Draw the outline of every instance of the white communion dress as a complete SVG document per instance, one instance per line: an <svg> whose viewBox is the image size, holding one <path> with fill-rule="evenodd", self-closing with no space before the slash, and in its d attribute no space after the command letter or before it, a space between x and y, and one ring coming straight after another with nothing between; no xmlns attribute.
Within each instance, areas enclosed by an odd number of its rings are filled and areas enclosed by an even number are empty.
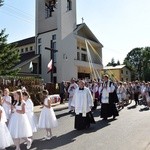
<svg viewBox="0 0 150 150"><path fill-rule="evenodd" d="M0 106L0 111L2 111L2 113L0 121L0 149L5 149L5 148L10 146L14 144L12 138L8 129L6 125L6 121L7 121L6 117L5 112L2 106Z"/></svg>
<svg viewBox="0 0 150 150"><path fill-rule="evenodd" d="M29 122L29 120L26 113L22 114L18 113L17 110L22 110L22 105L25 104L25 103L26 102L22 101L21 105L18 105L18 101L15 106L16 110L14 113L12 113L8 126L10 133L12 137L12 138L16 139L17 138L22 138L31 137L32 135L32 130L31 126Z"/></svg>
<svg viewBox="0 0 150 150"><path fill-rule="evenodd" d="M11 114L11 106L8 104L4 102L2 105L6 114L6 118L9 119ZM4 99L11 104L12 99L11 98L10 96L3 96L3 100Z"/></svg>
<svg viewBox="0 0 150 150"><path fill-rule="evenodd" d="M48 128L53 128L58 126L58 122L53 109L52 107L48 108L44 106L41 111L39 119L38 127L41 128L45 128L43 129ZM48 101L51 99L45 98L44 100L44 104L47 105L48 105Z"/></svg>
<svg viewBox="0 0 150 150"><path fill-rule="evenodd" d="M25 111L29 120L30 124L32 128L32 132L37 132L37 121L33 111L34 106L32 101L33 100L29 99L26 101L25 110Z"/></svg>

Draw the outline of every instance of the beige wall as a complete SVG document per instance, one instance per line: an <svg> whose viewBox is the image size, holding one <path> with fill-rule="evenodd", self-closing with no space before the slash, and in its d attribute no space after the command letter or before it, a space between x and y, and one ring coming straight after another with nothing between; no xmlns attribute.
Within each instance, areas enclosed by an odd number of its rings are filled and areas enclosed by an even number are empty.
<svg viewBox="0 0 150 150"><path fill-rule="evenodd" d="M130 70L126 67L121 68L123 69L114 69L104 70L106 71L102 70L101 73L102 74L106 73L111 77L113 77L113 79L118 81L122 81L126 82L127 81L131 81L131 74ZM123 70L123 74L122 72Z"/></svg>

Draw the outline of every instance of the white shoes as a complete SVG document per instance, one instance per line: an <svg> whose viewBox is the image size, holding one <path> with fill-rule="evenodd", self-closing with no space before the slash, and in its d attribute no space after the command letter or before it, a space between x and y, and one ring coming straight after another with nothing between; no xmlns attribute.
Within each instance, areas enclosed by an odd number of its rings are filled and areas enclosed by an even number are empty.
<svg viewBox="0 0 150 150"><path fill-rule="evenodd" d="M45 140L49 140L52 139L52 135L50 136L45 136L44 138Z"/></svg>
<svg viewBox="0 0 150 150"><path fill-rule="evenodd" d="M32 144L32 139L29 139L29 141L27 141L27 149L30 149Z"/></svg>

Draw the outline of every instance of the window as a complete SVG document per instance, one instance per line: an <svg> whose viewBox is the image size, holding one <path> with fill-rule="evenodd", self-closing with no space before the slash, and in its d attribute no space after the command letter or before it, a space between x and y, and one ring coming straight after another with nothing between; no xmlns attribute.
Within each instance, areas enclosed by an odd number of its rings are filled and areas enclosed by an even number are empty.
<svg viewBox="0 0 150 150"><path fill-rule="evenodd" d="M53 56L54 56L53 60L55 64L56 62L56 53L55 51Z"/></svg>
<svg viewBox="0 0 150 150"><path fill-rule="evenodd" d="M38 43L41 43L41 38L39 38L38 41Z"/></svg>
<svg viewBox="0 0 150 150"><path fill-rule="evenodd" d="M23 47L21 50L21 53L25 52L24 51Z"/></svg>
<svg viewBox="0 0 150 150"><path fill-rule="evenodd" d="M53 73L57 73L57 69L56 66L53 66Z"/></svg>
<svg viewBox="0 0 150 150"><path fill-rule="evenodd" d="M80 54L81 53L77 52L77 60L80 60Z"/></svg>
<svg viewBox="0 0 150 150"><path fill-rule="evenodd" d="M87 61L87 55L85 54L81 54L81 60L83 61Z"/></svg>
<svg viewBox="0 0 150 150"><path fill-rule="evenodd" d="M34 50L33 49L32 45L31 47L30 45L30 51Z"/></svg>
<svg viewBox="0 0 150 150"><path fill-rule="evenodd" d="M77 49L79 49L79 46L77 46Z"/></svg>
<svg viewBox="0 0 150 150"><path fill-rule="evenodd" d="M81 48L82 51L86 51L86 48Z"/></svg>
<svg viewBox="0 0 150 150"><path fill-rule="evenodd" d="M56 40L56 34L55 34L53 35L52 36L52 40Z"/></svg>
<svg viewBox="0 0 150 150"><path fill-rule="evenodd" d="M55 75L53 78L54 83L57 83L57 77Z"/></svg>
<svg viewBox="0 0 150 150"><path fill-rule="evenodd" d="M28 52L28 47L26 47L25 50L25 52Z"/></svg>
<svg viewBox="0 0 150 150"><path fill-rule="evenodd" d="M128 71L126 71L127 76L128 75Z"/></svg>
<svg viewBox="0 0 150 150"><path fill-rule="evenodd" d="M53 40L51 40L51 46L50 47L55 50L56 50L56 42L53 42Z"/></svg>
<svg viewBox="0 0 150 150"><path fill-rule="evenodd" d="M122 75L123 74L123 70L121 70Z"/></svg>
<svg viewBox="0 0 150 150"><path fill-rule="evenodd" d="M38 67L37 63L33 63L33 71L32 72L33 74L37 74L37 65Z"/></svg>
<svg viewBox="0 0 150 150"><path fill-rule="evenodd" d="M38 54L41 54L41 45L38 45Z"/></svg>
<svg viewBox="0 0 150 150"><path fill-rule="evenodd" d="M67 11L73 10L72 9L72 1L71 0L67 0Z"/></svg>

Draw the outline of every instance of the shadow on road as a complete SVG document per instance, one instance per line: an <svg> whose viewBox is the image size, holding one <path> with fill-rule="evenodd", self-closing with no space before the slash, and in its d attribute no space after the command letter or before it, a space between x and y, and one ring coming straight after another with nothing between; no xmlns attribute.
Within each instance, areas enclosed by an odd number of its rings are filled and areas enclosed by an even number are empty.
<svg viewBox="0 0 150 150"><path fill-rule="evenodd" d="M54 149L61 146L74 142L76 140L75 138L83 134L85 132L81 131L78 131L75 130L71 131L60 136L56 137L54 137L50 140L42 141L42 139L34 140L33 144L32 145L32 149L40 150L45 149L45 150Z"/></svg>
<svg viewBox="0 0 150 150"><path fill-rule="evenodd" d="M132 106L127 107L127 109L135 109L136 107L136 105L132 105Z"/></svg>

